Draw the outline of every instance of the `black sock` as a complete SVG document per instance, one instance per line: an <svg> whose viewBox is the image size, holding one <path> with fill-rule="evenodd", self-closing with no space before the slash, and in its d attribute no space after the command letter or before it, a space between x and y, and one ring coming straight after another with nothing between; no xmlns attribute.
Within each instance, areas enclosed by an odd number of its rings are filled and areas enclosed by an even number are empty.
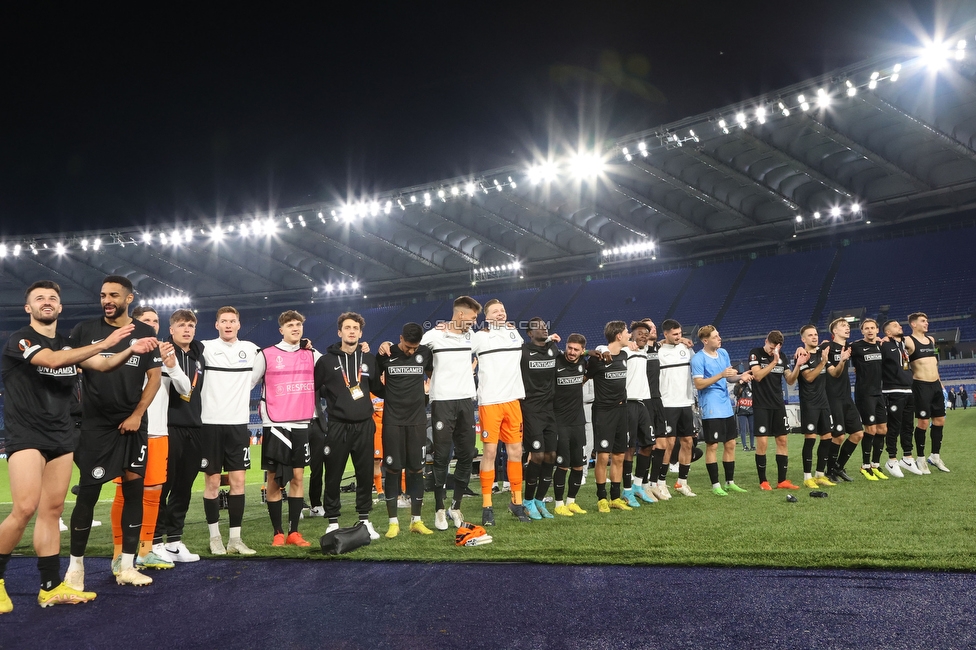
<svg viewBox="0 0 976 650"><path fill-rule="evenodd" d="M813 458L814 448L816 444L816 438L805 438L803 444L801 455L804 474L811 474L813 470Z"/></svg>
<svg viewBox="0 0 976 650"><path fill-rule="evenodd" d="M755 457L757 472L760 483L767 482L766 468L767 464L767 458L765 454L759 454L757 453Z"/></svg>
<svg viewBox="0 0 976 650"><path fill-rule="evenodd" d="M634 473L635 477L640 478L642 483L646 483L648 480L650 464L651 464L651 455L638 454L635 459L635 471Z"/></svg>
<svg viewBox="0 0 976 650"><path fill-rule="evenodd" d="M719 483L718 466L717 462L712 462L710 463L706 463L706 468L708 475L710 483L713 486Z"/></svg>
<svg viewBox="0 0 976 650"><path fill-rule="evenodd" d="M274 535L283 534L282 515L282 503L281 499L276 501L268 501L267 504L269 515Z"/></svg>
<svg viewBox="0 0 976 650"><path fill-rule="evenodd" d="M229 527L234 528L241 527L245 508L245 494L240 494L234 495L232 494L228 496L228 509Z"/></svg>
<svg viewBox="0 0 976 650"><path fill-rule="evenodd" d="M466 490L468 484L456 478L455 477L455 482L453 496L453 503L457 504L458 509L459 508ZM480 484L478 489L480 490Z"/></svg>
<svg viewBox="0 0 976 650"><path fill-rule="evenodd" d="M679 481L686 482L690 469L690 464L688 465L679 464Z"/></svg>
<svg viewBox="0 0 976 650"><path fill-rule="evenodd" d="M853 443L849 438L843 444L840 449L836 462L837 470L844 470L847 462L851 457L857 448L857 443Z"/></svg>
<svg viewBox="0 0 976 650"><path fill-rule="evenodd" d="M777 466L778 476L778 483L780 483L787 480L788 464L789 456L777 454L775 458Z"/></svg>
<svg viewBox="0 0 976 650"><path fill-rule="evenodd" d="M597 494L598 500L607 500L607 483L606 482L602 483L597 483Z"/></svg>
<svg viewBox="0 0 976 650"><path fill-rule="evenodd" d="M872 451L872 463L880 463L881 456L886 444L886 437L875 433L874 439L874 443Z"/></svg>
<svg viewBox="0 0 976 650"><path fill-rule="evenodd" d="M672 449L671 456L669 460L669 464L674 464L679 462L680 443L680 439L676 437L674 445Z"/></svg>
<svg viewBox="0 0 976 650"><path fill-rule="evenodd" d="M920 458L924 458L924 450L925 446L926 430L916 427L914 431L914 436L916 451L916 457Z"/></svg>
<svg viewBox="0 0 976 650"><path fill-rule="evenodd" d="M633 460L626 460L626 458L623 462L623 489L629 489L632 487L633 469L634 464Z"/></svg>
<svg viewBox="0 0 976 650"><path fill-rule="evenodd" d="M564 498L567 474L569 470L565 468L558 467L554 470L552 482L554 497L556 501L562 501Z"/></svg>
<svg viewBox="0 0 976 650"><path fill-rule="evenodd" d="M537 501L542 501L547 493L553 481L553 464L544 462L541 465L538 485L535 498Z"/></svg>
<svg viewBox="0 0 976 650"><path fill-rule="evenodd" d="M40 587L42 590L49 591L53 589L61 583L60 574L60 566L59 557L56 553L55 555L39 557L37 559L37 566L40 573L40 577L41 583Z"/></svg>
<svg viewBox="0 0 976 650"><path fill-rule="evenodd" d="M290 523L289 533L297 532L304 507L304 497L296 497L288 496L289 512L289 525Z"/></svg>
<svg viewBox="0 0 976 650"><path fill-rule="evenodd" d="M841 446L832 442L830 447L828 447L827 468L827 474L831 473L843 468L843 466L838 464L838 457Z"/></svg>
<svg viewBox="0 0 976 650"><path fill-rule="evenodd" d="M538 485L541 468L541 464L530 461L525 469L524 478L524 500L534 500Z"/></svg>
<svg viewBox="0 0 976 650"><path fill-rule="evenodd" d="M384 491L388 516L389 518L393 518L397 517L398 498L400 492L401 476L400 472L386 471L384 477Z"/></svg>
<svg viewBox="0 0 976 650"><path fill-rule="evenodd" d="M575 499L582 484L583 470L581 469L570 469L569 480L568 497Z"/></svg>
<svg viewBox="0 0 976 650"><path fill-rule="evenodd" d="M870 465L872 452L873 451L875 435L865 433L861 442L862 462L862 466Z"/></svg>
<svg viewBox="0 0 976 650"><path fill-rule="evenodd" d="M408 470L406 476L406 485L407 493L411 499L411 516L421 516L424 492L424 481L422 472L412 472Z"/></svg>
<svg viewBox="0 0 976 650"><path fill-rule="evenodd" d="M621 482L610 482L610 499L613 500L621 498Z"/></svg>
<svg viewBox="0 0 976 650"><path fill-rule="evenodd" d="M446 491L446 487L439 486L435 486L434 490L435 502L435 510L445 510Z"/></svg>
<svg viewBox="0 0 976 650"><path fill-rule="evenodd" d="M943 431L944 425L931 425L931 454L939 454L941 450L941 446L943 438Z"/></svg>
<svg viewBox="0 0 976 650"><path fill-rule="evenodd" d="M665 449L654 448L651 454L651 464L649 478L652 482L656 482L660 480L664 480L666 477L662 476L662 467L666 468L663 463L665 453Z"/></svg>
<svg viewBox="0 0 976 650"><path fill-rule="evenodd" d="M734 482L735 461L723 461L723 467L726 483Z"/></svg>
<svg viewBox="0 0 976 650"><path fill-rule="evenodd" d="M93 509L98 500L102 485L90 485L79 487L74 509L71 516L70 529L70 555L80 557L85 555L93 518Z"/></svg>
<svg viewBox="0 0 976 650"><path fill-rule="evenodd" d="M821 439L820 443L817 446L817 461L816 466L817 472L824 472L827 468L830 451L830 447L834 446L831 438Z"/></svg>
<svg viewBox="0 0 976 650"><path fill-rule="evenodd" d="M10 559L12 554L0 554L0 579L4 579L7 565Z"/></svg>
<svg viewBox="0 0 976 650"><path fill-rule="evenodd" d="M218 500L215 498L211 499L205 498L203 499L204 505L205 517L207 524L214 524L219 522L219 511Z"/></svg>

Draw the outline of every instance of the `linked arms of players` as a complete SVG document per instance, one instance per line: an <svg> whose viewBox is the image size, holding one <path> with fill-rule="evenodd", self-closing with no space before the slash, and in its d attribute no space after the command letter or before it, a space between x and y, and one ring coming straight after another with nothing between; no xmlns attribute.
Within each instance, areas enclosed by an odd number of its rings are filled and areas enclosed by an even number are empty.
<svg viewBox="0 0 976 650"><path fill-rule="evenodd" d="M130 336L135 327L131 323L116 330L109 336L95 344L72 349L58 350L43 349L31 357L31 364L48 368L59 368L74 365L78 365L87 370L95 370L103 372L111 371L125 363L134 354L144 354L150 352L158 346L158 342L153 336L137 340L125 350L104 358L101 353L113 347Z"/></svg>

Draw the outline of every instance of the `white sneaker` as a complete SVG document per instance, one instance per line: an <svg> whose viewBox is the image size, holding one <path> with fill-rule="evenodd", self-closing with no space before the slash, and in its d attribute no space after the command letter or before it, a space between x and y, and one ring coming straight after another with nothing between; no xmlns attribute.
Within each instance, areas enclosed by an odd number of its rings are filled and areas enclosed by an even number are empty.
<svg viewBox="0 0 976 650"><path fill-rule="evenodd" d="M322 517L326 516L325 515L323 506L315 506L310 509L310 518Z"/></svg>
<svg viewBox="0 0 976 650"><path fill-rule="evenodd" d="M173 562L182 563L187 563L199 561L200 557L199 554L191 553L187 548L183 542L178 542L176 551L173 551L166 549L169 559Z"/></svg>
<svg viewBox="0 0 976 650"><path fill-rule="evenodd" d="M886 462L885 467L890 475L897 478L904 478L904 475L899 466L899 464L895 459L890 459Z"/></svg>
<svg viewBox="0 0 976 650"><path fill-rule="evenodd" d="M84 591L85 575L84 569L71 570L68 570L65 575L63 581L68 587L78 591Z"/></svg>
<svg viewBox="0 0 976 650"><path fill-rule="evenodd" d="M232 538L228 540L227 551L228 554L255 555L256 551L250 548L243 542L241 538Z"/></svg>
<svg viewBox="0 0 976 650"><path fill-rule="evenodd" d="M411 499L407 494L402 494L398 497L398 501L397 505L398 509L407 509L411 507Z"/></svg>
<svg viewBox="0 0 976 650"><path fill-rule="evenodd" d="M504 491L509 491L511 490L511 486L509 481L503 481L501 491L506 492Z"/></svg>
<svg viewBox="0 0 976 650"><path fill-rule="evenodd" d="M142 573L134 567L130 567L120 571L116 578L117 584L122 585L147 586L153 583L152 578Z"/></svg>
<svg viewBox="0 0 976 650"><path fill-rule="evenodd" d="M660 495L661 500L670 500L672 497L668 488L667 485L660 485L660 483L657 487L658 494Z"/></svg>
<svg viewBox="0 0 976 650"><path fill-rule="evenodd" d="M175 562L172 558L172 554L165 548L165 544L160 543L158 544L154 544L151 549L151 552L161 559L171 562Z"/></svg>
<svg viewBox="0 0 976 650"><path fill-rule="evenodd" d="M448 526L446 512L443 508L435 512L434 525L437 530L443 531L448 529Z"/></svg>
<svg viewBox="0 0 976 650"><path fill-rule="evenodd" d="M375 541L379 539L380 535L374 528L370 521L366 520L364 523L366 528L369 533L370 539Z"/></svg>
<svg viewBox="0 0 976 650"><path fill-rule="evenodd" d="M910 457L903 457L898 464L902 469L906 470L911 473L917 475L922 475L923 473L916 464L914 459Z"/></svg>
<svg viewBox="0 0 976 650"><path fill-rule="evenodd" d="M98 520L93 520L91 526L92 528L96 527L100 527L102 524L102 522Z"/></svg>
<svg viewBox="0 0 976 650"><path fill-rule="evenodd" d="M685 496L690 497L696 497L697 495L689 488L687 484L676 484L675 488L677 492Z"/></svg>
<svg viewBox="0 0 976 650"><path fill-rule="evenodd" d="M586 474L584 473L581 477L580 484L581 486L586 484Z"/></svg>
<svg viewBox="0 0 976 650"><path fill-rule="evenodd" d="M924 456L920 458L916 458L916 464L922 475L930 475L931 472L928 466L929 464Z"/></svg>
<svg viewBox="0 0 976 650"><path fill-rule="evenodd" d="M654 499L658 501L665 500L661 495L656 483L644 484L643 488L648 495Z"/></svg>
<svg viewBox="0 0 976 650"><path fill-rule="evenodd" d="M455 528L459 528L464 523L464 519L462 514L459 508L457 509L452 508L447 510L447 515L450 517Z"/></svg>
<svg viewBox="0 0 976 650"><path fill-rule="evenodd" d="M67 526L64 521L62 516L60 519L59 517L59 531L61 532L65 532L69 530L68 526Z"/></svg>
<svg viewBox="0 0 976 650"><path fill-rule="evenodd" d="M325 532L327 534L330 532L337 530L339 528L339 524L337 523L330 523L327 528Z"/></svg>
<svg viewBox="0 0 976 650"><path fill-rule="evenodd" d="M937 467L940 471L944 472L949 473L950 471L945 465L941 459L939 454L932 453L928 458L928 463Z"/></svg>
<svg viewBox="0 0 976 650"><path fill-rule="evenodd" d="M227 552L223 544L222 539L220 535L210 537L210 550L211 554L216 555L226 555Z"/></svg>

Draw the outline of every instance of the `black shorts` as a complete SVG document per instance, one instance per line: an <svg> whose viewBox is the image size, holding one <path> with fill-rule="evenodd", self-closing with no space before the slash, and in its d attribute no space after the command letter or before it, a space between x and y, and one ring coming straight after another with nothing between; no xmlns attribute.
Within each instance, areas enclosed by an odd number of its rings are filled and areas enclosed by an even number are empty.
<svg viewBox="0 0 976 650"><path fill-rule="evenodd" d="M557 451L557 437L554 413L551 408L547 410L533 411L523 410L523 449L528 452L539 453L543 452L550 453Z"/></svg>
<svg viewBox="0 0 976 650"><path fill-rule="evenodd" d="M627 402L628 414L628 426L630 434L630 440L629 444L631 448L638 449L649 447L654 445L655 441L654 433L652 427L650 416L645 405L642 401L631 400Z"/></svg>
<svg viewBox="0 0 976 650"><path fill-rule="evenodd" d="M887 412L884 398L880 395L875 396L871 395L865 396L856 396L856 407L862 422L865 426L870 426L887 423Z"/></svg>
<svg viewBox="0 0 976 650"><path fill-rule="evenodd" d="M262 442L261 469L274 473L279 465L283 465L293 468L304 468L310 464L311 454L309 439L309 428L305 426L290 428L275 426L263 428Z"/></svg>
<svg viewBox="0 0 976 650"><path fill-rule="evenodd" d="M656 439L662 437L667 437L666 428L666 423L663 404L660 398L652 398L648 400L643 400L650 419L651 429Z"/></svg>
<svg viewBox="0 0 976 650"><path fill-rule="evenodd" d="M382 431L382 439L384 454L384 464L388 472L398 474L404 469L415 472L422 470L426 459L427 447L427 433L425 424L403 426L384 423Z"/></svg>
<svg viewBox="0 0 976 650"><path fill-rule="evenodd" d="M39 452L45 460L45 462L50 462L58 458L67 454L73 453L73 450L62 447L53 449L45 448L40 448L27 442L12 444L5 442L4 447L4 452L8 458L18 451L33 449Z"/></svg>
<svg viewBox="0 0 976 650"><path fill-rule="evenodd" d="M79 484L83 486L99 485L121 476L127 471L141 476L145 475L148 446L148 437L146 429L120 435L118 428L110 429L82 429L79 443L74 456L74 460L80 471Z"/></svg>
<svg viewBox="0 0 976 650"><path fill-rule="evenodd" d="M581 467L585 464L583 451L586 437L585 424L575 425L557 425L557 436L556 465L563 468L572 467Z"/></svg>
<svg viewBox="0 0 976 650"><path fill-rule="evenodd" d="M737 438L737 432L735 416L724 418L702 419L703 434L703 438L706 444L723 444L728 441L735 441Z"/></svg>
<svg viewBox="0 0 976 650"><path fill-rule="evenodd" d="M915 417L918 419L928 419L938 417L944 417L946 413L945 404L945 400L943 396L941 382L937 381L929 382L914 380L912 384L912 391L915 407Z"/></svg>
<svg viewBox="0 0 976 650"><path fill-rule="evenodd" d="M863 425L855 405L851 399L843 399L830 402L830 410L832 418L832 425L831 432L834 437L838 437L845 434L850 434L863 431Z"/></svg>
<svg viewBox="0 0 976 650"><path fill-rule="evenodd" d="M813 434L822 435L832 433L832 425L831 412L829 408L805 408L801 403L800 410L800 419L802 432L806 435Z"/></svg>
<svg viewBox="0 0 976 650"><path fill-rule="evenodd" d="M665 432L668 437L692 437L695 435L694 424L694 413L692 407L664 407L665 423Z"/></svg>
<svg viewBox="0 0 976 650"><path fill-rule="evenodd" d="M226 425L204 424L201 429L202 437L202 451L201 470L210 475L219 474L223 471L240 471L250 469L250 436L247 424L233 425Z"/></svg>
<svg viewBox="0 0 976 650"><path fill-rule="evenodd" d="M771 409L754 407L754 425L753 430L756 437L782 436L787 434L787 415L785 406L777 409Z"/></svg>
<svg viewBox="0 0 976 650"><path fill-rule="evenodd" d="M629 439L628 424L628 414L625 403L614 408L604 409L593 408L592 413L592 422L594 434L594 448L597 453L605 453L622 454L627 451Z"/></svg>

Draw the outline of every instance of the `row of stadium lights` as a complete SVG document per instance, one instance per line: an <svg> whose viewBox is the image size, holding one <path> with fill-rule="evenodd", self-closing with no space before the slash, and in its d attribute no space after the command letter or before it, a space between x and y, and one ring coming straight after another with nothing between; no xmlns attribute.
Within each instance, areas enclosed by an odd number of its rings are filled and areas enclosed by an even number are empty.
<svg viewBox="0 0 976 650"><path fill-rule="evenodd" d="M449 198L473 197L477 194L518 188L512 175L500 178L484 179L397 196L383 201L366 199L330 210L331 218L337 222L353 223L357 218L391 213L395 206L404 212L408 206L430 207L435 200L446 203ZM728 120L721 115L712 123L725 135L737 127L744 130L751 124L765 124L769 115L776 111L786 118L795 110L806 112L813 108L810 98L821 111L830 106L835 91L821 87L816 90L815 98L800 93L790 105L781 99L775 102L776 107L761 105L748 112L741 110ZM528 167L526 174L530 186L555 182L564 172L579 180L594 179L602 174L611 155L606 156L593 152L580 151L572 155L562 165L551 159ZM132 237L114 236L106 244L98 237L74 239L67 243L60 241L53 244L35 241L13 244L0 243L0 259L11 255L17 258L25 249L37 256L41 250L53 250L58 255L65 255L73 243L85 251L99 251L104 245L116 244L123 246L141 243ZM198 231L216 244L236 232L242 240L252 236L273 236L280 225L274 217L245 220L224 226L216 225L207 230L202 228ZM951 59L965 60L967 40L958 40L954 48L949 42L929 44L918 58L919 62L935 72ZM839 92L853 98L863 87L873 91L882 81L897 82L904 67L899 63L886 72L875 71L863 82L846 79ZM194 229L188 227L168 232L143 232L140 238L144 245L161 244L175 246L193 241ZM699 142L701 135L690 129L685 137L674 131L656 135L663 147L681 147L688 141ZM602 253L604 257L643 254L653 250L654 243L642 242L606 249ZM620 154L628 163L636 156L647 157L650 149L644 140L620 148ZM853 201L848 207L834 206L829 210L830 217L839 218L845 212L854 215L861 214L861 205ZM293 220L290 215L283 217L284 226L290 229L308 226L302 214ZM345 282L324 285L326 293L346 291ZM322 211L316 215L323 224L329 220ZM358 290L358 281L348 283L348 289ZM819 211L810 215L815 221L823 218ZM804 217L798 214L794 219L801 223ZM474 269L474 272L491 273L491 271Z"/></svg>

